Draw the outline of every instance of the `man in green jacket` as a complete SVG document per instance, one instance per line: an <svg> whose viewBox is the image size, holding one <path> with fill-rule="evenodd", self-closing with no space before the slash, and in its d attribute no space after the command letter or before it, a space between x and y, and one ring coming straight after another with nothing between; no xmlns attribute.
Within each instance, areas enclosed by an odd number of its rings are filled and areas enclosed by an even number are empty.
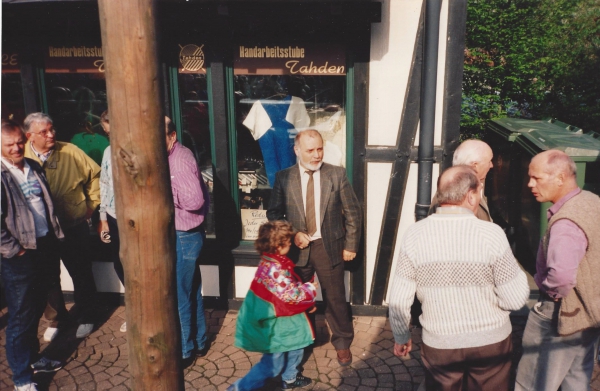
<svg viewBox="0 0 600 391"><path fill-rule="evenodd" d="M56 131L53 126L53 121L46 113L31 113L24 119L24 127L28 141L25 147L25 156L36 161L45 169L59 220L66 238L59 246L60 256L73 281L78 326L76 337L83 338L90 334L93 329L93 302L96 292L96 288L93 276L91 261L87 254L89 241L89 229L87 221L100 203L99 181L100 167L80 149L72 144L55 140ZM61 290L55 289L49 293L45 316L52 323L44 334L44 341L52 341L57 334L59 327L63 326L67 319L67 312ZM60 276L53 276L50 278L60 278Z"/></svg>

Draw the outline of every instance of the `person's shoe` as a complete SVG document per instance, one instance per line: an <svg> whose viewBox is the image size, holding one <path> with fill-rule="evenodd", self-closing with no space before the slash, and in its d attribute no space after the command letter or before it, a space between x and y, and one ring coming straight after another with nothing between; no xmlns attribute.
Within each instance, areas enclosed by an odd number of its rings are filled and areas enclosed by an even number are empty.
<svg viewBox="0 0 600 391"><path fill-rule="evenodd" d="M127 331L127 325L125 321L121 326L119 330L124 333Z"/></svg>
<svg viewBox="0 0 600 391"><path fill-rule="evenodd" d="M186 369L194 364L195 360L196 357L192 354L192 355L186 358L182 358L182 365L183 369Z"/></svg>
<svg viewBox="0 0 600 391"><path fill-rule="evenodd" d="M291 383L285 382L287 381L282 381L282 389L291 389L295 388L304 387L310 384L311 384L312 380L309 378L305 377L302 375L298 374L295 381Z"/></svg>
<svg viewBox="0 0 600 391"><path fill-rule="evenodd" d="M34 383L28 383L20 386L16 386L15 384L14 389L16 391L38 391L36 385L38 384Z"/></svg>
<svg viewBox="0 0 600 391"><path fill-rule="evenodd" d="M210 347L207 343L207 345L201 349L196 350L195 354L197 358L198 357L205 357L208 352Z"/></svg>
<svg viewBox="0 0 600 391"><path fill-rule="evenodd" d="M43 339L45 342L49 342L53 341L58 334L59 333L59 329L54 327L48 327L44 333L43 338Z"/></svg>
<svg viewBox="0 0 600 391"><path fill-rule="evenodd" d="M45 357L41 357L37 362L31 364L31 368L32 368L34 373L48 373L55 372L59 370L63 367L63 363L59 361L49 359Z"/></svg>
<svg viewBox="0 0 600 391"><path fill-rule="evenodd" d="M76 338L84 338L90 335L93 330L94 326L94 324L80 324L76 332Z"/></svg>
<svg viewBox="0 0 600 391"><path fill-rule="evenodd" d="M352 355L349 349L339 349L341 350L337 350L337 359L340 366L347 366L351 364L352 362Z"/></svg>

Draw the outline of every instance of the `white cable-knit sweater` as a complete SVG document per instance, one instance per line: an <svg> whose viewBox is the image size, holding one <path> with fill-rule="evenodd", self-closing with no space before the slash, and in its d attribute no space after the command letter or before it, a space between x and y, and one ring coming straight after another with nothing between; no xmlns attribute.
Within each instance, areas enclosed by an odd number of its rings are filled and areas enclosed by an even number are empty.
<svg viewBox="0 0 600 391"><path fill-rule="evenodd" d="M504 340L512 331L508 311L520 309L528 299L529 288L525 274L517 264L505 235L500 227L492 223L480 220L467 210L459 208L461 214L434 214L410 227L403 238L389 300L390 320L396 343L405 344L410 337L409 324L411 307L415 293L422 304L423 314L419 317L423 330L423 342L428 346L439 349L452 349L485 346Z"/></svg>

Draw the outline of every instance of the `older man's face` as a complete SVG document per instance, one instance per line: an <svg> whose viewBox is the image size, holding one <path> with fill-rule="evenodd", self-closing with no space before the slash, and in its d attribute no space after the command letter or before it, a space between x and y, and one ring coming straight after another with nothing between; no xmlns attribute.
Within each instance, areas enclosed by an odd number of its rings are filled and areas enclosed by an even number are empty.
<svg viewBox="0 0 600 391"><path fill-rule="evenodd" d="M492 161L493 157L493 153L491 148L487 148L483 154L482 153L481 161L474 165L474 168L477 174L478 179L483 182L485 179L489 171L493 166Z"/></svg>
<svg viewBox="0 0 600 391"><path fill-rule="evenodd" d="M55 144L55 130L52 123L44 122L33 122L27 132L27 137L37 152L41 153L45 153L54 148Z"/></svg>
<svg viewBox="0 0 600 391"><path fill-rule="evenodd" d="M545 170L546 160L544 157L537 157L531 160L528 173L529 177L528 187L531 189L533 195L538 202L556 202L560 196L560 180L555 173L549 173Z"/></svg>
<svg viewBox="0 0 600 391"><path fill-rule="evenodd" d="M319 169L322 164L323 154L324 156L323 143L322 138L317 135L303 135L299 140L299 145L294 147L295 153L299 159L300 165L306 169L314 171Z"/></svg>
<svg viewBox="0 0 600 391"><path fill-rule="evenodd" d="M6 159L12 162L16 166L20 167L24 158L24 147L26 140L22 133L16 131L14 132L6 133L2 133L1 142L1 155Z"/></svg>

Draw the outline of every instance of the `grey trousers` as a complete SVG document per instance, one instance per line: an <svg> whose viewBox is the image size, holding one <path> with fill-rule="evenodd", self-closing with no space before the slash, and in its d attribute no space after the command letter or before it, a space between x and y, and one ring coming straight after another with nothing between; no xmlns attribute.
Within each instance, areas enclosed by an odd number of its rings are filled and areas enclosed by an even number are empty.
<svg viewBox="0 0 600 391"><path fill-rule="evenodd" d="M515 391L556 391L560 386L563 391L589 391L594 362L594 345L600 334L600 329L588 329L566 336L560 336L557 332L557 325L560 303L551 301L539 301L532 309L529 315L523 337L523 355L518 367L516 380Z"/></svg>

